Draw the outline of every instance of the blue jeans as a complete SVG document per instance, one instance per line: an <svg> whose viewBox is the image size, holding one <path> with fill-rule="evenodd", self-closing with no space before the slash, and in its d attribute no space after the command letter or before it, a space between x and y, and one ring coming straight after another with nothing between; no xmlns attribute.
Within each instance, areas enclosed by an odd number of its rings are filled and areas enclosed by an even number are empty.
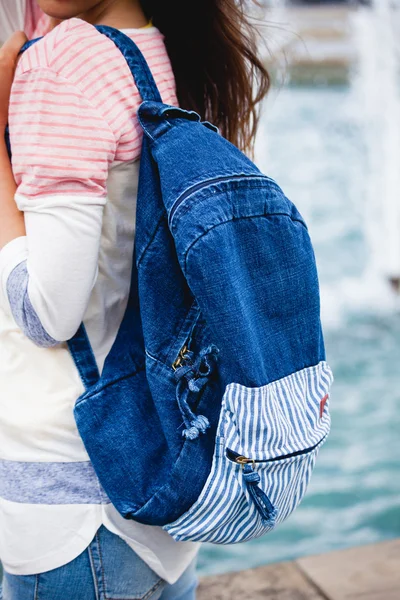
<svg viewBox="0 0 400 600"><path fill-rule="evenodd" d="M74 560L59 568L38 575L16 576L4 572L2 600L153 600L194 600L197 581L194 561L175 584L169 585L147 566L125 542L102 526L87 549Z"/></svg>

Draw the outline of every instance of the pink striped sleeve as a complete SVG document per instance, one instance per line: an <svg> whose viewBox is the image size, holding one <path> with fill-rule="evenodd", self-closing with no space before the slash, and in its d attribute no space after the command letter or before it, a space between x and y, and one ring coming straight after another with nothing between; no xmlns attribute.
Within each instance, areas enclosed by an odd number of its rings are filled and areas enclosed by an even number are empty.
<svg viewBox="0 0 400 600"><path fill-rule="evenodd" d="M18 64L10 100L9 118L13 168L18 187L15 200L25 216L26 236L18 245L10 243L2 249L0 263L0 292L20 328L35 344L49 346L68 339L75 333L84 316L97 275L104 205L107 201L106 184L110 165L116 161L135 161L140 155L142 135L136 114L141 99L125 59L112 42L93 27L79 19L72 19L57 26L24 54ZM135 40L147 59L165 102L176 104L175 86L171 67L161 34L154 28L146 33L134 31Z"/></svg>
<svg viewBox="0 0 400 600"><path fill-rule="evenodd" d="M113 161L116 149L116 144L113 132L99 111L83 94L76 86L49 68L40 67L17 75L14 83L9 115L13 170L18 187L18 195L30 198L68 194L72 195L104 197L106 193L106 183L109 165Z"/></svg>
<svg viewBox="0 0 400 600"><path fill-rule="evenodd" d="M10 100L10 126L14 172L19 188L18 193L30 198L45 195L74 194L104 196L108 168L113 160L126 162L140 158L142 132L136 115L141 99L126 61L114 43L81 19L74 18L60 24L26 52L19 62ZM161 33L154 28L150 30L135 30L134 39L147 60L164 102L177 105L174 76Z"/></svg>
<svg viewBox="0 0 400 600"><path fill-rule="evenodd" d="M78 146L94 151L91 164L99 158L99 147L103 149L114 139L114 159L118 161L131 161L139 158L142 138L142 132L137 119L137 111L141 99L126 61L114 43L89 24L80 19L74 18L61 23L25 53L18 64L16 81L12 91L11 104L11 115L15 144L25 145L26 134L34 142L36 155L43 157L39 149L47 144L58 151L57 156L66 159L64 146L74 149ZM176 105L175 81L162 34L155 28L148 30L135 30L134 39L147 60L165 103ZM88 174L88 163L77 165L78 158L84 159L88 154L71 155L71 166L77 166L76 173ZM39 193L43 182L32 178L30 191L36 184ZM61 174L59 185L66 185L64 174L57 170L53 175ZM23 166L15 163L16 175ZM56 159L52 165L53 170L60 166ZM70 182L66 191L70 192Z"/></svg>

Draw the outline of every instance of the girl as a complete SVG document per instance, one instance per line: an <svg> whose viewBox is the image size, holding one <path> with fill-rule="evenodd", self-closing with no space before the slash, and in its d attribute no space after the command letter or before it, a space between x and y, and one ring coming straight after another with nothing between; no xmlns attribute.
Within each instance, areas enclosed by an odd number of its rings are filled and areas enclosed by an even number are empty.
<svg viewBox="0 0 400 600"><path fill-rule="evenodd" d="M268 89L268 75L256 56L254 36L244 16L242 4L232 0L201 0L190 13L184 0L38 0L48 33L21 57L14 73L18 52L26 38L23 34L15 34L1 50L0 124L3 134L8 119L13 157L11 170L5 144L0 137L0 556L4 567L3 600L78 600L134 598L188 600L195 597L196 581L194 567L198 544L175 542L163 529L123 520L108 500L97 479L74 423L73 405L84 389L66 343L84 321L100 372L113 343L127 304L135 228L135 206L141 138L136 112L141 100L124 58L111 41L93 28L94 23L116 27L134 40L148 61L164 102L194 110L220 127L222 133L243 149L251 149L257 122L257 105Z"/></svg>

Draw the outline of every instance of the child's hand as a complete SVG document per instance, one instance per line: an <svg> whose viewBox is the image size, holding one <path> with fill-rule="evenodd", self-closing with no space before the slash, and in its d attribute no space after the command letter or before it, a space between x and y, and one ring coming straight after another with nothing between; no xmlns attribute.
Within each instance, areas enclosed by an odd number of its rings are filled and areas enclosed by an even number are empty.
<svg viewBox="0 0 400 600"><path fill-rule="evenodd" d="M15 70L18 60L18 55L22 47L27 40L26 35L22 32L15 32L0 49L0 135L3 134L8 121L9 100L11 88L14 77Z"/></svg>

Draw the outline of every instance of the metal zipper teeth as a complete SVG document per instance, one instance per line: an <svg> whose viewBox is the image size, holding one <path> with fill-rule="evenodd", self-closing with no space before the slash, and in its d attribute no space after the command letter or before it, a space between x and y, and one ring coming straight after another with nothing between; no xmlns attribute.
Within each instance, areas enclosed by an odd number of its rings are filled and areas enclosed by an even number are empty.
<svg viewBox="0 0 400 600"><path fill-rule="evenodd" d="M182 364L182 362L186 361L188 357L189 349L187 345L185 344L181 349L178 354L177 358L175 360L172 364L172 368L175 372Z"/></svg>
<svg viewBox="0 0 400 600"><path fill-rule="evenodd" d="M177 209L184 200L189 196L201 189L217 183L231 180L240 179L262 179L268 181L272 181L267 177L261 174L259 175L247 175L243 174L241 175L237 175L223 176L210 179L194 185L186 190L173 204L169 216L169 226L171 226L172 220L175 213Z"/></svg>
<svg viewBox="0 0 400 600"><path fill-rule="evenodd" d="M321 440L311 447L284 455L277 457L262 460L258 459L252 459L244 456L238 455L234 451L230 450L228 452L235 456L235 461L239 464L264 463L277 461L286 459L309 453L313 451L326 437L325 435Z"/></svg>

